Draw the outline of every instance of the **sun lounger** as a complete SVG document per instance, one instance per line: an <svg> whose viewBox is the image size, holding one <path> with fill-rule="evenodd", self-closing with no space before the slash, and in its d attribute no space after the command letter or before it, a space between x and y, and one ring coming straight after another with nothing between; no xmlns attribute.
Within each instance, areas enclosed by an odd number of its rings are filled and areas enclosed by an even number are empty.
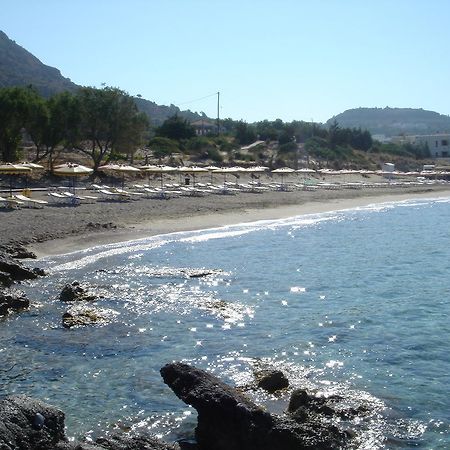
<svg viewBox="0 0 450 450"><path fill-rule="evenodd" d="M0 197L0 206L1 206L8 209L16 209L20 208L20 206L24 205L24 202L15 199L11 197L6 198L2 197Z"/></svg>
<svg viewBox="0 0 450 450"><path fill-rule="evenodd" d="M127 201L131 199L131 197L122 193L115 192L104 189L102 189L98 190L98 193L101 194L103 199L106 200Z"/></svg>
<svg viewBox="0 0 450 450"><path fill-rule="evenodd" d="M44 200L34 199L25 196L20 194L17 194L13 197L17 200L23 202L24 205L29 207L42 208L43 206L48 204L48 202Z"/></svg>
<svg viewBox="0 0 450 450"><path fill-rule="evenodd" d="M55 205L56 204L65 205L76 206L80 204L80 200L74 196L73 197L65 195L61 193L51 192L49 192L48 195Z"/></svg>

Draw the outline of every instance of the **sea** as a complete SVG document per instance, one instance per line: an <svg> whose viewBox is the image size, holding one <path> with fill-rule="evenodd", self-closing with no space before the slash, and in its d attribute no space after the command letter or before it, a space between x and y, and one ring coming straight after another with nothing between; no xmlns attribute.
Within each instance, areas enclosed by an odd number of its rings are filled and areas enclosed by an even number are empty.
<svg viewBox="0 0 450 450"><path fill-rule="evenodd" d="M349 406L366 412L339 425L357 433L352 448L365 449L450 449L450 320L450 198L431 198L378 204L351 209L209 229L160 235L123 243L100 246L36 261L49 275L22 285L33 304L30 310L3 318L0 323L0 374L1 396L20 393L36 397L62 409L66 414L67 435L73 438L88 436L89 440L116 429L134 432L148 431L169 441L192 438L197 412L177 398L163 382L158 370L171 361L183 361L214 374L226 382L247 389L254 379L254 372L263 368L279 368L289 377L291 388L305 388L320 396L340 395ZM108 320L104 324L70 329L62 327L62 314L72 307L58 298L63 287L76 279L100 297L89 305ZM248 396L274 413L282 413L287 407L289 394L273 395L249 389Z"/></svg>

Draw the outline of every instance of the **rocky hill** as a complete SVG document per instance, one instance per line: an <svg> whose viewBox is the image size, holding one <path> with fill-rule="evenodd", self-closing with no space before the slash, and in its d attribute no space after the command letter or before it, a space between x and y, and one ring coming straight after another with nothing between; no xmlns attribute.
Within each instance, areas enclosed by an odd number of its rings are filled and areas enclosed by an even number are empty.
<svg viewBox="0 0 450 450"><path fill-rule="evenodd" d="M326 124L328 126L336 120L341 127L360 128L369 130L373 134L379 134L387 136L391 136L404 134L409 135L430 134L450 132L450 117L436 112L421 109L401 108L387 108L360 108L348 110L329 119Z"/></svg>
<svg viewBox="0 0 450 450"><path fill-rule="evenodd" d="M48 97L56 93L64 91L75 92L80 86L74 83L68 78L63 77L61 73L58 69L45 65L37 58L25 49L9 38L4 32L0 31L0 88L16 86L26 86L31 85L35 87L43 96ZM198 120L202 117L195 112L187 111L182 111L174 105L166 106L158 105L151 101L140 98L136 98L136 103L139 109L148 115L153 125L159 125L170 116L176 113L189 120Z"/></svg>

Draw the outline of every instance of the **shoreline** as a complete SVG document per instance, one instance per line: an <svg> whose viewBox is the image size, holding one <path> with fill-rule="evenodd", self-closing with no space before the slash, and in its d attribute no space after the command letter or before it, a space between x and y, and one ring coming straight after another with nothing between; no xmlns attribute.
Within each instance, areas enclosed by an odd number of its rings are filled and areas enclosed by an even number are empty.
<svg viewBox="0 0 450 450"><path fill-rule="evenodd" d="M450 197L450 187L438 190L429 189L424 192L378 193L371 195L367 192L353 197L341 196L324 199L309 199L305 202L297 204L286 204L272 205L265 207L242 207L235 210L227 209L205 213L194 211L188 216L177 214L155 219L149 219L124 224L119 228L113 228L103 231L85 232L53 238L39 242L31 242L26 246L40 258L70 253L100 245L125 242L163 234L186 231L192 231L266 220L272 220L283 219L296 216L329 212L356 208L376 204L428 198L443 198Z"/></svg>

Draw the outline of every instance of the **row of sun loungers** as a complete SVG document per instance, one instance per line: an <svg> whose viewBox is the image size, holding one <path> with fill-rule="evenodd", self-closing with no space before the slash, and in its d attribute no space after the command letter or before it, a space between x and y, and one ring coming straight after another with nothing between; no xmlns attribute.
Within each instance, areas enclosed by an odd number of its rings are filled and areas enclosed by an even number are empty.
<svg viewBox="0 0 450 450"><path fill-rule="evenodd" d="M82 195L66 191L62 188L48 193L48 201L31 198L21 194L17 194L7 197L0 197L0 207L10 209L16 209L24 207L31 208L41 208L49 204L65 206L76 206L82 203L92 203L98 201L131 201L145 198L152 199L167 199L180 196L230 195L235 195L239 193L263 193L269 191L280 191L287 192L295 190L313 191L321 189L331 190L342 189L386 188L422 186L428 184L443 184L448 182L444 180L433 180L370 182L355 182L333 183L314 180L306 180L302 183L262 183L258 181L251 181L247 183L226 182L222 185L215 185L211 183L198 183L194 186L175 184L167 184L161 187L153 187L149 185L141 184L132 185L129 190L94 184L90 187L95 195L86 194L84 190Z"/></svg>

